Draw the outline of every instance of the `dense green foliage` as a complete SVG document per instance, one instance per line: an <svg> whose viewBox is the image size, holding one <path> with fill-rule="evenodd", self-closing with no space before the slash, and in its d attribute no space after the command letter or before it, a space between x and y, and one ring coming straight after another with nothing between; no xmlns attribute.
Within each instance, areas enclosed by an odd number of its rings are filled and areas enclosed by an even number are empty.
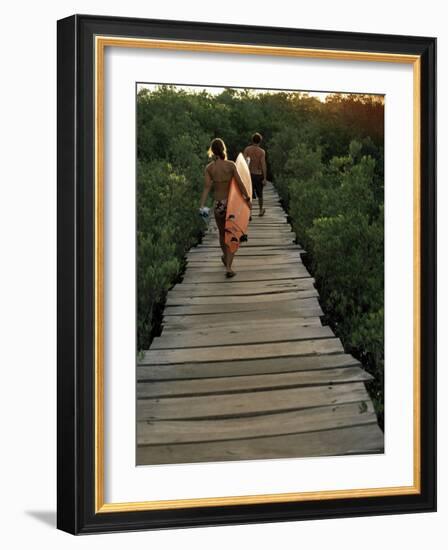
<svg viewBox="0 0 448 550"><path fill-rule="evenodd" d="M184 254L200 237L204 225L197 213L209 143L214 136L224 138L231 160L247 145L253 131L263 133L269 173L281 196L299 240L307 251L305 260L316 281L327 320L343 342L347 351L360 358L375 378L369 389L381 421L383 412L383 247L383 101L371 96L333 94L324 102L301 93L256 93L246 90L227 90L217 95L187 92L177 88L162 86L153 91L142 89L138 95L138 349L146 349L156 328L157 309L162 304L167 291L182 271Z"/></svg>

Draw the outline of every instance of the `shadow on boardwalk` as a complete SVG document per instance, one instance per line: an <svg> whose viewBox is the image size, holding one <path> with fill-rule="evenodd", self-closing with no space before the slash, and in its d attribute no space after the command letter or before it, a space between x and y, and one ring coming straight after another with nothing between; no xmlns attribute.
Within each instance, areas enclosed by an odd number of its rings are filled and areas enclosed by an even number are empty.
<svg viewBox="0 0 448 550"><path fill-rule="evenodd" d="M265 190L266 215L260 218L255 214L249 228L249 240L241 246L234 261L235 279L225 279L216 227L212 222L202 244L188 252L185 278L169 292L165 309L162 334L152 342L151 349L145 352L137 367L137 464L151 464L377 453L383 452L384 439L364 383L372 378L356 359L344 353L341 341L319 320L322 314L313 280L301 261L301 252L272 183Z"/></svg>

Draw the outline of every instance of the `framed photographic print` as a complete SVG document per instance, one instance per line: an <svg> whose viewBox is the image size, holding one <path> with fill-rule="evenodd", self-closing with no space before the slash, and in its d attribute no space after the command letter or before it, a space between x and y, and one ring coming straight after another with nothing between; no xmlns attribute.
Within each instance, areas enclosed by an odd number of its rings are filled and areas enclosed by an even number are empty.
<svg viewBox="0 0 448 550"><path fill-rule="evenodd" d="M432 38L75 15L58 22L58 527L72 534L435 511L436 507L436 391L435 112L436 40Z"/></svg>

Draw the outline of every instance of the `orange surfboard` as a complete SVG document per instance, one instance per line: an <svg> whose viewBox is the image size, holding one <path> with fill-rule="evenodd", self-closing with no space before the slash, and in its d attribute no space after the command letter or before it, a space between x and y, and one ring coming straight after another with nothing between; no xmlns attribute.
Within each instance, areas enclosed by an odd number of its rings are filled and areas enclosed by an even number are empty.
<svg viewBox="0 0 448 550"><path fill-rule="evenodd" d="M247 240L247 231L250 215L250 204L244 199L234 178L230 182L228 197L225 228L225 241L227 246L233 254L237 251L241 242ZM243 182L249 197L252 197L252 184L249 169L243 155L240 153L237 158L236 163L237 170Z"/></svg>

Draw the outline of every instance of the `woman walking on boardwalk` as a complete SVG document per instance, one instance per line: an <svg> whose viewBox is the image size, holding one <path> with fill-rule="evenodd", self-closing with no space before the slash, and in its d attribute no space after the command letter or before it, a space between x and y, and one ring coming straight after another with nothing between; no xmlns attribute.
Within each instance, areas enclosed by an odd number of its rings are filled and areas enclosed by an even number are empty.
<svg viewBox="0 0 448 550"><path fill-rule="evenodd" d="M247 201L251 200L241 179L234 162L227 159L227 152L225 144L223 140L219 138L215 138L211 143L208 155L214 159L205 167L205 176L204 189L201 197L200 206L200 210L203 211L207 198L212 187L213 187L214 202L214 214L219 234L220 245L223 252L222 261L226 268L226 277L232 277L236 274L232 269L232 265L234 254L230 251L225 242L225 229L228 194L231 180L234 178L243 196Z"/></svg>

